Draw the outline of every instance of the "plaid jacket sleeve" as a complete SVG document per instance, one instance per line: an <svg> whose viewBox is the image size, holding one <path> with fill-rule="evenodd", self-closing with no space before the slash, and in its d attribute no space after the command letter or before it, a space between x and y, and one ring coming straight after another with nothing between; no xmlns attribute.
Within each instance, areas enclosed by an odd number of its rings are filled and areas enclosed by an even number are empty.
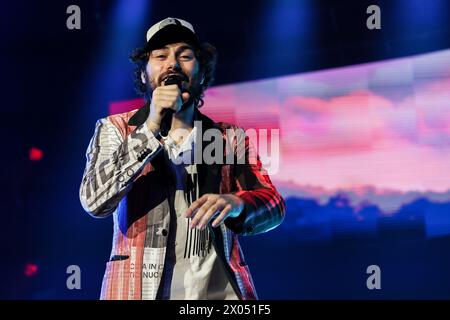
<svg viewBox="0 0 450 320"><path fill-rule="evenodd" d="M244 201L244 210L237 218L227 218L224 224L234 232L241 235L253 235L266 232L278 226L283 221L285 213L285 205L283 199L272 183L266 171L263 167L260 159L253 145L245 134L242 129L237 129L240 131L233 140L236 142L233 148L235 153L235 159L234 174L238 191L234 193Z"/></svg>
<svg viewBox="0 0 450 320"><path fill-rule="evenodd" d="M107 118L97 120L95 131L86 152L86 166L83 175L79 193L81 203L86 212L95 217L105 217L114 211L120 201L123 197L130 189L133 181L140 173L146 164L160 151L162 147L160 143L154 136L148 128L145 123L137 128L128 135L124 137L116 126Z"/></svg>

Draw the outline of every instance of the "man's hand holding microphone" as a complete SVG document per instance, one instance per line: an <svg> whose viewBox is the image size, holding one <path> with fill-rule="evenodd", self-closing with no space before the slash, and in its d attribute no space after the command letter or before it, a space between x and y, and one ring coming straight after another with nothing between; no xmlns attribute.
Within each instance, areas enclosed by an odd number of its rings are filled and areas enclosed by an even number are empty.
<svg viewBox="0 0 450 320"><path fill-rule="evenodd" d="M164 85L157 87L153 91L150 107L150 112L147 121L147 126L155 136L159 133L163 135L167 135L171 125L173 113L180 111L183 104L190 99L190 94L187 92L182 92L182 83L184 76L177 74L171 74L163 81Z"/></svg>

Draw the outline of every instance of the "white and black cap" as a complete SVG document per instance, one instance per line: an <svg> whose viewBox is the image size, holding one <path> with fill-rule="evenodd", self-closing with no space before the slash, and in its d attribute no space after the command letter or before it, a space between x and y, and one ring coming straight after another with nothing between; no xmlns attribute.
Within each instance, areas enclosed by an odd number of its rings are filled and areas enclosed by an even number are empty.
<svg viewBox="0 0 450 320"><path fill-rule="evenodd" d="M180 42L184 42L198 46L199 44L199 40L196 34L192 25L188 22L184 20L176 18L169 17L158 22L149 28L146 34L146 38L147 42L146 47L147 50L151 50L160 48L167 44L171 43Z"/></svg>

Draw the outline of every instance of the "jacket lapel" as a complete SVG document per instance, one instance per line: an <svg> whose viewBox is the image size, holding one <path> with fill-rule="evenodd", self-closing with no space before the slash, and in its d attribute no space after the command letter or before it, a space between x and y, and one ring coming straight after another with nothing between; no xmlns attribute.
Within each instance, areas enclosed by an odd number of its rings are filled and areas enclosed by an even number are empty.
<svg viewBox="0 0 450 320"><path fill-rule="evenodd" d="M143 106L129 119L128 124L130 126L139 126L145 122L150 112L149 104L148 102Z"/></svg>
<svg viewBox="0 0 450 320"><path fill-rule="evenodd" d="M201 130L197 132L197 141L196 145L202 147L196 151L201 151L200 157L202 157L197 165L198 174L199 180L199 196L209 193L216 193L216 194L220 192L221 174L221 169L222 165L217 163L209 164L204 163L203 158L204 151L206 147L210 144L214 142L214 138L212 141L206 142L203 141L203 134L206 130L211 129L219 129L215 123L208 117L204 115L196 108L194 119L197 121L201 121Z"/></svg>
<svg viewBox="0 0 450 320"><path fill-rule="evenodd" d="M222 181L222 177L221 173L222 169L222 164L213 163L209 165L204 163L204 160L197 164L197 168L199 180L199 196L209 193L213 193L217 194L220 193L220 186ZM241 295L240 291L233 274L228 264L228 260L226 257L224 250L224 241L227 241L220 227L214 228L209 225L209 229L213 239L213 245L224 263L228 278L235 290L236 294ZM196 110L195 120L200 120L202 124L202 130L197 132L197 139L201 139L204 132L209 129L215 129L220 130L219 126L212 120L198 111ZM202 154L202 156L205 149L209 144L215 141L205 142L197 140L197 146L200 142ZM225 146L225 140L222 145ZM230 242L226 245L229 246Z"/></svg>

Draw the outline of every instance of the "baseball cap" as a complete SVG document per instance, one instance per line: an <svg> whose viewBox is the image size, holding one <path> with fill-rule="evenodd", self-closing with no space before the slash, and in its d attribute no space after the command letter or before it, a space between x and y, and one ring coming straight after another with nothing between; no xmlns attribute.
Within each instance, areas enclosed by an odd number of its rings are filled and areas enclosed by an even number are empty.
<svg viewBox="0 0 450 320"><path fill-rule="evenodd" d="M147 42L146 47L147 50L152 50L163 47L165 45L170 43L181 42L186 42L198 46L199 44L199 40L196 34L192 25L188 22L184 20L172 17L168 17L158 22L149 28L146 34L146 38Z"/></svg>

